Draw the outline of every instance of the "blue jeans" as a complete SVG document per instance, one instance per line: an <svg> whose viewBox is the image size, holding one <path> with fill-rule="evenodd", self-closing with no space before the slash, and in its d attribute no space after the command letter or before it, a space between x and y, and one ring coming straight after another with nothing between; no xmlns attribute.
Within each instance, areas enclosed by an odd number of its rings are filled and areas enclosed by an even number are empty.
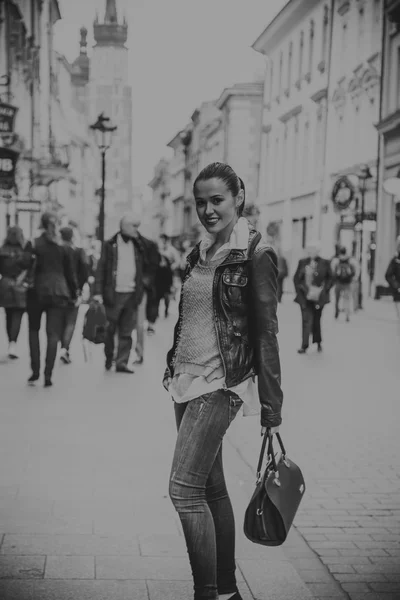
<svg viewBox="0 0 400 600"><path fill-rule="evenodd" d="M235 527L233 511L227 490L224 476L222 458L222 440L228 428L242 405L241 399L235 393L219 390L182 404L174 403L178 433L170 480L170 497L180 517L186 542L194 582L195 600L206 599L217 599L219 594L235 593L237 591L235 573Z"/></svg>

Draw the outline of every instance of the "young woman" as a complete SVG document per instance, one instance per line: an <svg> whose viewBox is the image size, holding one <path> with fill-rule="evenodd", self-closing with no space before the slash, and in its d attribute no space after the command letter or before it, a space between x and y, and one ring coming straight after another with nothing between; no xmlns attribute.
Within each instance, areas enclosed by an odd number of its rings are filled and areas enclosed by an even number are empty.
<svg viewBox="0 0 400 600"><path fill-rule="evenodd" d="M16 347L21 325L23 314L26 308L26 295L25 278L26 272L30 265L31 259L31 254L25 250L26 245L21 227L13 226L8 229L6 238L3 245L0 249L0 306L5 307L6 319L6 327L9 345L8 354L9 358L14 359L18 358Z"/></svg>
<svg viewBox="0 0 400 600"><path fill-rule="evenodd" d="M235 579L235 528L233 511L225 483L222 461L222 439L242 405L245 414L259 414L260 402L262 434L269 428L274 434L281 423L282 396L279 354L277 340L277 258L273 250L260 240L260 236L241 215L245 204L245 190L243 182L227 164L213 163L200 172L194 184L194 194L198 216L208 235L189 254L181 295L178 321L175 327L173 346L167 356L167 367L163 383L173 397L178 433L170 480L170 497L180 517L185 537L193 575L195 600L206 599L242 600ZM258 375L258 395L254 384Z"/></svg>

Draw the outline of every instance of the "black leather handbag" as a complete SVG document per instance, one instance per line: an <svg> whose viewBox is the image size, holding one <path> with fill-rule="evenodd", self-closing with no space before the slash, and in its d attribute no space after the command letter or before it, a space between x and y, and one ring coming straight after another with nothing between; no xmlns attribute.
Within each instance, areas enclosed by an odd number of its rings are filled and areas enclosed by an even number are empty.
<svg viewBox="0 0 400 600"><path fill-rule="evenodd" d="M255 543L268 546L279 546L285 541L306 488L301 470L292 460L288 458L279 433L275 433L281 449L281 455L277 464L273 446L273 435L268 431L264 434L257 472L256 488L245 513L244 526L244 533L249 540ZM268 441L268 460L263 474L261 473L267 441Z"/></svg>

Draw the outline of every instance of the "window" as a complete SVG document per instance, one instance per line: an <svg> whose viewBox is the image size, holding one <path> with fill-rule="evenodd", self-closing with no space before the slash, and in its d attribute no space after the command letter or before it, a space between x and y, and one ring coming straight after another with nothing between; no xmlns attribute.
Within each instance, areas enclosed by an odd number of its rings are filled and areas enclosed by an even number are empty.
<svg viewBox="0 0 400 600"><path fill-rule="evenodd" d="M364 52L365 22L365 13L364 6L360 6L358 13L358 47L359 59L362 60L364 56Z"/></svg>
<svg viewBox="0 0 400 600"><path fill-rule="evenodd" d="M310 23L309 42L309 55L308 68L309 80L311 80L311 78L313 67L314 42L314 30L315 26L313 21L312 19Z"/></svg>
<svg viewBox="0 0 400 600"><path fill-rule="evenodd" d="M327 6L324 6L323 16L322 39L322 55L321 59L324 64L323 65L324 70L327 60L328 41L329 33L328 29L329 23L329 10Z"/></svg>
<svg viewBox="0 0 400 600"><path fill-rule="evenodd" d="M292 70L293 50L293 44L294 43L290 42L288 56L288 60L287 81L287 90L289 91L291 86L292 74Z"/></svg>
<svg viewBox="0 0 400 600"><path fill-rule="evenodd" d="M273 86L274 82L273 75L274 77L273 67L273 63L271 60L270 65L270 80L269 99L270 103L272 101L273 93Z"/></svg>
<svg viewBox="0 0 400 600"><path fill-rule="evenodd" d="M299 58L299 70L298 75L299 85L300 83L302 78L303 72L303 65L304 45L304 32L302 31L300 35L300 39Z"/></svg>
<svg viewBox="0 0 400 600"><path fill-rule="evenodd" d="M397 109L400 108L400 46L397 46L397 83L397 92L396 97Z"/></svg>
<svg viewBox="0 0 400 600"><path fill-rule="evenodd" d="M308 181L309 154L310 152L310 126L307 120L304 125L303 151L302 171L301 176L301 181L304 183Z"/></svg>

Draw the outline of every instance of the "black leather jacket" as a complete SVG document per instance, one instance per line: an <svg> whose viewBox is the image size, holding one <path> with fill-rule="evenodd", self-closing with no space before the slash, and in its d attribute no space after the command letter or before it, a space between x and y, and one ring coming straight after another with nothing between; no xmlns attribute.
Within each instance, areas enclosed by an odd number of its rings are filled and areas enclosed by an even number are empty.
<svg viewBox="0 0 400 600"><path fill-rule="evenodd" d="M224 367L226 388L230 388L255 375L258 375L258 389L261 406L261 426L274 427L281 424L281 410L283 398L281 387L281 374L277 336L278 331L277 310L277 257L273 249L260 241L261 235L254 230L250 230L249 245L247 251L233 250L216 270L213 286L214 312L218 341ZM173 345L167 356L167 367L164 377L164 385L168 377L173 378L176 352L181 328L182 310L182 300L185 282L199 259L199 243L188 256L179 309L179 317L175 327Z"/></svg>

